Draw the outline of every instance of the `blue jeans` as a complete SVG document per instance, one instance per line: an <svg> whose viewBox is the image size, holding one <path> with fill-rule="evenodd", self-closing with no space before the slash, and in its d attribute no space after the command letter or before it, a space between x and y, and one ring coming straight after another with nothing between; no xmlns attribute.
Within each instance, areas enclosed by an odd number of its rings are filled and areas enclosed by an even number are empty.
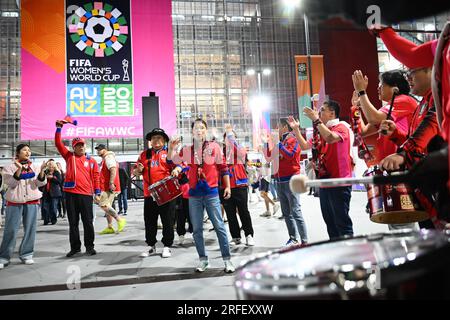
<svg viewBox="0 0 450 320"><path fill-rule="evenodd" d="M56 223L57 219L58 207L58 203L60 199L61 198L57 198L49 197L50 196L43 198L43 204L44 208L43 213L44 223L47 224L51 222L52 223Z"/></svg>
<svg viewBox="0 0 450 320"><path fill-rule="evenodd" d="M269 188L270 192L275 200L276 199L278 198L278 197L275 185L276 183L274 179L271 179L270 183L269 184Z"/></svg>
<svg viewBox="0 0 450 320"><path fill-rule="evenodd" d="M6 204L5 194L7 193L4 191L0 191L2 200L0 206L1 204L1 214L2 216L5 212Z"/></svg>
<svg viewBox="0 0 450 320"><path fill-rule="evenodd" d="M283 182L277 181L277 192L281 207L281 210L286 223L289 235L291 239L298 239L297 235L298 233L303 244L308 242L307 237L306 225L303 218L301 210L300 199L300 195L293 193L290 189L289 185L289 181Z"/></svg>
<svg viewBox="0 0 450 320"><path fill-rule="evenodd" d="M3 239L0 248L0 263L6 264L9 263L15 247L17 234L19 228L23 218L24 234L19 250L19 256L21 260L31 259L34 252L34 248L37 220L38 204L29 205L7 206L6 209L6 218Z"/></svg>
<svg viewBox="0 0 450 320"><path fill-rule="evenodd" d="M192 225L193 225L193 236L195 244L200 260L208 260L205 250L205 246L203 234L203 215L204 209L206 209L208 216L214 227L218 239L223 260L230 260L230 251L226 229L221 214L221 209L219 195L215 196L189 197L189 213Z"/></svg>
<svg viewBox="0 0 450 320"><path fill-rule="evenodd" d="M323 218L327 226L327 231L330 239L338 238L342 236L353 236L352 220L348 214L351 196L351 185L346 187L320 188L320 204Z"/></svg>
<svg viewBox="0 0 450 320"><path fill-rule="evenodd" d="M128 208L127 199L127 188L124 189L120 191L122 192L118 195L118 200L119 212L125 212L126 213ZM123 211L122 210L123 208Z"/></svg>

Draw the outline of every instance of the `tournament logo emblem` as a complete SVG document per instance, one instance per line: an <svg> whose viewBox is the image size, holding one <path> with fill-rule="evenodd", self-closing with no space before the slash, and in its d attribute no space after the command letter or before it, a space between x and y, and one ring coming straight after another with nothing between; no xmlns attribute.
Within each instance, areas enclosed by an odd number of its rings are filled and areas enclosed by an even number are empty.
<svg viewBox="0 0 450 320"><path fill-rule="evenodd" d="M70 37L72 41L79 50L90 56L101 57L110 56L119 51L127 41L128 37L128 30L127 21L120 10L107 3L98 2L88 3L81 7L81 6L75 11L75 15L79 18L79 22L75 25L71 25L69 29Z"/></svg>

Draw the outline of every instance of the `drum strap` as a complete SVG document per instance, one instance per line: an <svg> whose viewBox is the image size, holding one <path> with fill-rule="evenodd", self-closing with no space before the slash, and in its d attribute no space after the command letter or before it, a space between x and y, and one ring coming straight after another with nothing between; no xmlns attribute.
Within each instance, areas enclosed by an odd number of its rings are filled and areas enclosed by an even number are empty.
<svg viewBox="0 0 450 320"><path fill-rule="evenodd" d="M148 173L149 184L151 185L153 183L151 177L151 162L153 151L150 147L146 152L146 156L148 171L147 169Z"/></svg>

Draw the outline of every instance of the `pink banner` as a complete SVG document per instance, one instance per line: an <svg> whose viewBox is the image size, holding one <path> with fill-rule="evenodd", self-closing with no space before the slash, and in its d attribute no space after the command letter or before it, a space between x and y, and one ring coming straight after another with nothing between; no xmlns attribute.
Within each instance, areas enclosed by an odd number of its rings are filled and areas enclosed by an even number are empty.
<svg viewBox="0 0 450 320"><path fill-rule="evenodd" d="M53 139L56 119L61 119L68 113L79 122L77 126L66 125L63 130L63 138L71 138L75 136L98 138L122 138L142 137L142 96L148 96L149 92L155 92L160 101L160 126L170 133L176 132L176 116L174 84L173 46L171 12L171 0L139 0L103 2L69 0L65 2L58 0L22 0L22 71L21 140L36 140ZM111 27L109 39L89 37L89 21L92 17L98 21L108 19ZM110 73L109 78L116 77L114 82L89 82L89 76L95 79L95 73ZM99 69L95 64L102 66L102 57L120 59L119 63ZM79 21L75 24L73 19L65 14L78 14ZM91 22L91 34L100 30ZM126 50L131 53L126 60L121 57ZM99 98L88 100L95 92ZM107 24L103 35L109 32ZM117 100L107 101L108 96ZM92 73L86 77L86 72Z"/></svg>

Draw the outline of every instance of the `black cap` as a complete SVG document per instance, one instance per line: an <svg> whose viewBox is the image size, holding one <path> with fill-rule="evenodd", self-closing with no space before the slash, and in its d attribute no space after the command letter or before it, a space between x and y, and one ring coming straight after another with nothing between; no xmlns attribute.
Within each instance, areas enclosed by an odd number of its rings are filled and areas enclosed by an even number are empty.
<svg viewBox="0 0 450 320"><path fill-rule="evenodd" d="M168 136L163 129L159 128L154 128L151 132L147 133L146 138L146 140L150 141L153 136L158 135L162 136L165 140L167 142L169 141L169 137Z"/></svg>
<svg viewBox="0 0 450 320"><path fill-rule="evenodd" d="M104 144L98 144L95 148L96 150L100 150L107 149L106 145Z"/></svg>

